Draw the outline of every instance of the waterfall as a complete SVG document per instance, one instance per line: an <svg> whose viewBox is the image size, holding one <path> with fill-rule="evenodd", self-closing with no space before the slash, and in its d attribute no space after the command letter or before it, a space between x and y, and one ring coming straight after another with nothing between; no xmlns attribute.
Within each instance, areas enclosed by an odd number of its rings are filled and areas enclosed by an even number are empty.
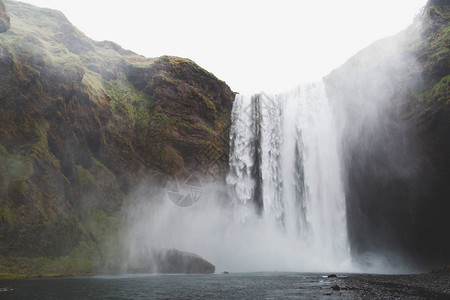
<svg viewBox="0 0 450 300"><path fill-rule="evenodd" d="M338 263L350 258L346 219L345 197L341 175L341 165L338 147L339 136L322 82L300 86L291 92L275 95L269 95L262 93L250 96L236 95L232 113L232 125L230 133L230 169L227 179L227 183L233 193L235 204L253 207L256 215L263 219L272 220L282 234L299 241L303 251L318 258Z"/></svg>

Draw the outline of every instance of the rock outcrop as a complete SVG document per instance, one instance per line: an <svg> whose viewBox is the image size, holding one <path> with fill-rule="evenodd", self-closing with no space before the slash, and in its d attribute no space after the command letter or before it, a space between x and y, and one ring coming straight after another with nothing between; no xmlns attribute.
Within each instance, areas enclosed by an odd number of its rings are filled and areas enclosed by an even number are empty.
<svg viewBox="0 0 450 300"><path fill-rule="evenodd" d="M160 260L158 264L158 273L172 273L195 274L211 274L215 272L215 266L211 263L199 256L191 253L180 251L176 249L168 249L165 254L162 255Z"/></svg>
<svg viewBox="0 0 450 300"><path fill-rule="evenodd" d="M6 10L5 4L4 4L3 0L0 0L0 33L6 32L11 26L10 22L10 18Z"/></svg>
<svg viewBox="0 0 450 300"><path fill-rule="evenodd" d="M211 274L215 272L215 266L211 263L200 256L196 254L186 252L175 249L154 248L150 249L142 245L133 245L136 246L131 254L122 262L125 268L120 271L133 274L140 273L181 274Z"/></svg>
<svg viewBox="0 0 450 300"><path fill-rule="evenodd" d="M430 1L423 13L414 24L399 34L376 42L353 57L341 67L325 78L328 95L339 116L343 136L342 153L344 160L348 224L353 254L358 255L390 253L394 252L424 263L446 262L450 259L450 240L442 235L450 230L447 220L450 209L450 156L450 73L450 44L449 27L450 9L448 1Z"/></svg>

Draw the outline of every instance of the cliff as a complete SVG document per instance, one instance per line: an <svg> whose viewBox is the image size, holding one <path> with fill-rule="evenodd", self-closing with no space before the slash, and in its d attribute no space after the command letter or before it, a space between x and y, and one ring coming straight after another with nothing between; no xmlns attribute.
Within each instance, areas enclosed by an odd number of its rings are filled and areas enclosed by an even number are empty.
<svg viewBox="0 0 450 300"><path fill-rule="evenodd" d="M398 34L376 42L356 55L325 78L328 94L336 111L343 136L341 154L344 161L348 223L353 255L361 257L386 254L391 257L409 257L412 262L419 262L420 266L448 262L450 258L450 241L446 235L450 230L448 215L450 208L450 172L450 93L450 50L450 9L448 1L430 1L411 26ZM391 264L399 263L394 258Z"/></svg>
<svg viewBox="0 0 450 300"><path fill-rule="evenodd" d="M101 264L107 254L99 250L109 243L121 228L118 212L127 196L135 187L163 181L176 173L184 170L208 172L197 157L207 146L212 145L226 155L227 149L221 138L228 125L234 94L226 84L190 60L176 57L144 58L109 41L99 42L91 40L71 24L62 13L14 1L5 1L11 21L11 29L0 34L0 157L0 273L24 273L29 275L53 272L65 272L69 274L83 274L91 272ZM0 1L0 26L7 18L2 0ZM211 173L219 178L225 166L220 166Z"/></svg>

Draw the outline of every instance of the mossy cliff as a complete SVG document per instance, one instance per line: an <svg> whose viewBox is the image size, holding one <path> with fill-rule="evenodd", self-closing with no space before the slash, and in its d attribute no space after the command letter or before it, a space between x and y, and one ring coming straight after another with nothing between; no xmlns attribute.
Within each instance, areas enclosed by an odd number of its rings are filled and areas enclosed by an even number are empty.
<svg viewBox="0 0 450 300"><path fill-rule="evenodd" d="M397 253L423 265L448 262L450 258L450 247L448 213L450 209L450 73L450 7L448 1L430 1L410 27L396 35L376 42L356 55L325 78L328 94L339 116L343 137L342 154L344 160L348 223L353 254L362 256L387 253Z"/></svg>
<svg viewBox="0 0 450 300"><path fill-rule="evenodd" d="M118 214L125 198L137 186L163 181L178 171L185 169L204 171L195 159L205 146L211 143L223 152L228 151L220 138L228 123L234 94L226 84L188 59L167 56L154 59L142 57L111 42L98 42L91 40L76 28L58 11L43 9L15 1L5 1L11 25L8 31L0 33L0 273L22 273L29 276L47 273L86 274L94 271L112 261L105 258L111 254L98 249L108 248L121 228ZM5 13L4 3L0 0L0 23L9 19ZM214 169L215 174L220 176L221 169Z"/></svg>

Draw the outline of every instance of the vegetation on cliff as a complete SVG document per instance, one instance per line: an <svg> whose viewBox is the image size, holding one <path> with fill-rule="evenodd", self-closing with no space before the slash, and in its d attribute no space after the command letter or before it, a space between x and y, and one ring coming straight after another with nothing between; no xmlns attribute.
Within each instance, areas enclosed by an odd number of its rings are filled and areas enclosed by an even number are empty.
<svg viewBox="0 0 450 300"><path fill-rule="evenodd" d="M229 118L234 94L226 84L188 59L167 56L154 59L142 57L111 42L93 42L76 28L58 11L43 9L15 1L5 1L11 20L11 29L0 34L0 153L0 273L33 276L49 273L88 274L99 270L119 268L113 261L120 259L120 253L113 253L112 246L121 233L120 209L126 196L138 185L161 181L184 168L195 168L195 157L207 143L215 143L217 147L225 147L216 140ZM4 13L3 2L0 2L0 23Z"/></svg>

